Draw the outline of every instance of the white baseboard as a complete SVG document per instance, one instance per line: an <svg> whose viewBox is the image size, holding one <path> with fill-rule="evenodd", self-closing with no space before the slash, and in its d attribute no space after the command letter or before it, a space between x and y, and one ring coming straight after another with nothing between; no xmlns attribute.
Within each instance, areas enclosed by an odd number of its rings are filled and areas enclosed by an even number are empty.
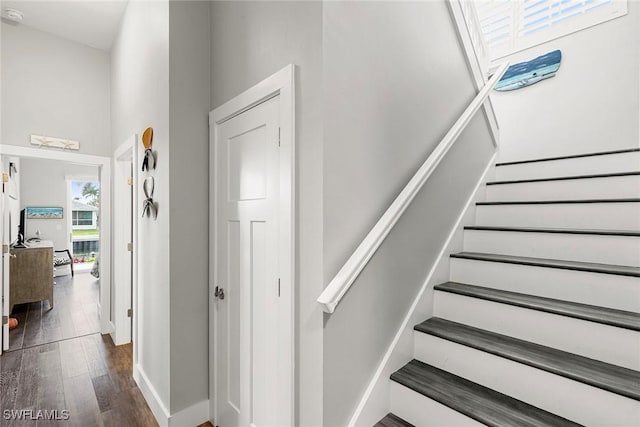
<svg viewBox="0 0 640 427"><path fill-rule="evenodd" d="M155 389L152 385L144 371L139 364L135 364L133 371L133 378L141 391L145 399L156 419L160 427L169 427L169 423L170 413L163 403Z"/></svg>
<svg viewBox="0 0 640 427"><path fill-rule="evenodd" d="M107 334L111 334L114 332L115 328L113 324L110 319L103 319L102 316L102 307L99 302L97 305L98 311L101 314L100 319L101 334L105 335Z"/></svg>
<svg viewBox="0 0 640 427"><path fill-rule="evenodd" d="M148 378L139 364L135 364L133 371L133 377L137 384L156 419L160 427L193 427L201 424L209 420L209 400L204 400L173 414L171 414L158 395L155 389L151 384Z"/></svg>
<svg viewBox="0 0 640 427"><path fill-rule="evenodd" d="M473 224L475 216L475 203L484 198L484 189L483 185L487 180L496 160L497 152L490 159L450 233L407 314L364 393L349 422L348 427L373 426L390 411L390 375L413 358L414 343L413 338L413 326L431 316L433 312L433 286L448 280L449 276L449 254L463 250L463 225Z"/></svg>
<svg viewBox="0 0 640 427"><path fill-rule="evenodd" d="M203 423L209 420L209 399L197 403L172 415L169 420L169 427L194 427Z"/></svg>

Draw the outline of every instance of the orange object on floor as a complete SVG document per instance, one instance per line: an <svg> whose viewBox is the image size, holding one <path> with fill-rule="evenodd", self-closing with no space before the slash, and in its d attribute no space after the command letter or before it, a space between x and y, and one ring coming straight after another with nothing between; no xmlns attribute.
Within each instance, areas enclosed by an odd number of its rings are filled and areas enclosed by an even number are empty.
<svg viewBox="0 0 640 427"><path fill-rule="evenodd" d="M9 330L16 328L18 325L18 320L15 318L10 318L9 321Z"/></svg>

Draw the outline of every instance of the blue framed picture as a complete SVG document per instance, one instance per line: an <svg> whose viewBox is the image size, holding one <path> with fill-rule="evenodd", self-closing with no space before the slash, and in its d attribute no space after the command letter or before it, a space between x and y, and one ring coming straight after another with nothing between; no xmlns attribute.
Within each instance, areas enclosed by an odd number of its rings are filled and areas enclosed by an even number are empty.
<svg viewBox="0 0 640 427"><path fill-rule="evenodd" d="M31 219L63 219L63 207L26 207L26 218Z"/></svg>

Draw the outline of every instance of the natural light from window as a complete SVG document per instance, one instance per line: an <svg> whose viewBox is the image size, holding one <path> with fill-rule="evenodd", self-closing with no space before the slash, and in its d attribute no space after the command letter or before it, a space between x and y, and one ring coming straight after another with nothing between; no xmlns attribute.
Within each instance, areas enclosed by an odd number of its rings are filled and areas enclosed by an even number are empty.
<svg viewBox="0 0 640 427"><path fill-rule="evenodd" d="M479 23L491 60L497 59L513 53L601 23L627 14L627 0L479 0L473 2L478 16Z"/></svg>

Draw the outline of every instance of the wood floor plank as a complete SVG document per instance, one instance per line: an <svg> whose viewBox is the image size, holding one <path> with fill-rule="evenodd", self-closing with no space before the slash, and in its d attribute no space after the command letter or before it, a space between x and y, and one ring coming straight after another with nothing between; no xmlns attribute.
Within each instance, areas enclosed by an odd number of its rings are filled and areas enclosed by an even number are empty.
<svg viewBox="0 0 640 427"><path fill-rule="evenodd" d="M76 427L97 426L103 426L103 423L97 399L94 390L92 381L88 373L77 375L70 378L63 378L65 401L70 414L69 425Z"/></svg>
<svg viewBox="0 0 640 427"><path fill-rule="evenodd" d="M45 345L41 347L51 348L51 351L40 352L38 358L38 364L39 370L37 409L54 413L61 411L65 409L65 398L63 386L62 371L59 346ZM53 419L46 419L42 420L38 420L36 424L40 427L58 426L67 424L65 421Z"/></svg>
<svg viewBox="0 0 640 427"><path fill-rule="evenodd" d="M72 377L84 374L89 374L89 371L82 344L78 339L72 339L59 342L62 365L62 372L63 378L72 378Z"/></svg>

